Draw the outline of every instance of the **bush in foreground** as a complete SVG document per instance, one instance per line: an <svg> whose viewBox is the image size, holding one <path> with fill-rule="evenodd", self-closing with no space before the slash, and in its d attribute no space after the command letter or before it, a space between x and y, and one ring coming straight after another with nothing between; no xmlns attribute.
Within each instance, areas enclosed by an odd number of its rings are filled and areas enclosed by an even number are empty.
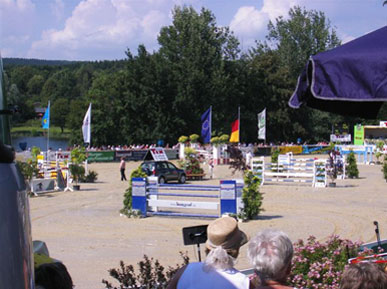
<svg viewBox="0 0 387 289"><path fill-rule="evenodd" d="M291 273L288 279L288 286L295 287L300 289L307 288L323 289L327 288L332 289L338 289L343 271L348 263L348 259L356 257L360 255L359 250L360 243L354 242L345 239L341 239L335 235L329 238L326 242L318 242L314 236L310 236L306 242L300 240L294 244L294 256L292 262L292 266ZM188 263L189 259L187 255L180 252L183 262L174 267L170 267L166 270L158 261L144 255L144 259L138 263L138 268L136 271L133 265L127 265L121 260L119 269L112 269L108 270L109 274L119 283L119 287L115 287L106 280L101 281L105 284L107 289L161 289L165 288L177 270ZM364 256L371 252L363 252Z"/></svg>
<svg viewBox="0 0 387 289"><path fill-rule="evenodd" d="M294 244L294 257L293 257L291 274L289 277L289 284L300 289L305 288L329 288L334 289L339 288L342 273L345 267L348 263L348 259L358 256L358 251L360 244L349 240L341 239L337 236L333 235L324 243L318 242L314 236L310 236L305 244L303 240L300 240Z"/></svg>
<svg viewBox="0 0 387 289"><path fill-rule="evenodd" d="M159 263L159 261L144 255L144 259L138 263L138 273L135 272L135 268L131 265L127 265L122 261L120 261L120 267L116 269L112 269L108 270L110 276L117 280L119 284L119 287L115 287L109 282L103 279L102 282L107 289L124 289L128 288L133 289L159 289L166 288L171 279L177 271L180 268L189 263L189 257L184 253L180 252L180 254L184 262L173 267L169 266L167 270Z"/></svg>

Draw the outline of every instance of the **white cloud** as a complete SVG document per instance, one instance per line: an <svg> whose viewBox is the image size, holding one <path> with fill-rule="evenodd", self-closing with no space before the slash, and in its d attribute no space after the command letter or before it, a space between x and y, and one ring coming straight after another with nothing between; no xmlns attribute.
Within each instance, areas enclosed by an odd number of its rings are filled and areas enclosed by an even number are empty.
<svg viewBox="0 0 387 289"><path fill-rule="evenodd" d="M347 43L355 39L356 37L346 34L341 33L340 36L340 40L341 38L342 44L343 44Z"/></svg>
<svg viewBox="0 0 387 289"><path fill-rule="evenodd" d="M92 50L96 50L103 54L103 51L110 52L116 50L118 57L123 58L125 48L134 42L138 45L141 41L144 43L156 43L156 37L162 25L168 24L168 10L164 11L150 9L150 5L160 2L164 0L148 0L149 7L140 6L133 2L125 0L84 0L79 3L73 11L71 16L65 22L63 30L47 30L42 33L41 39L33 43L29 52L29 57L62 58L65 56L74 59L83 59L88 56L89 58L94 56L86 55Z"/></svg>
<svg viewBox="0 0 387 289"><path fill-rule="evenodd" d="M230 23L230 29L239 34L245 36L250 36L254 35L257 31L261 31L266 27L267 21L267 16L259 10L252 6L243 6L245 7L240 7Z"/></svg>
<svg viewBox="0 0 387 289"><path fill-rule="evenodd" d="M59 21L64 18L64 11L65 5L63 1L64 0L55 0L55 2L51 4L51 10L55 18Z"/></svg>
<svg viewBox="0 0 387 289"><path fill-rule="evenodd" d="M284 16L286 18L287 15L290 8L296 5L300 5L304 1L302 0L264 0L264 3L262 9L262 13L266 14L271 21L273 21L280 16Z"/></svg>
<svg viewBox="0 0 387 289"><path fill-rule="evenodd" d="M19 49L17 53L11 54L16 51L15 47L25 44L30 38L30 36L33 32L35 21L35 5L29 0L0 0L0 31L1 47L4 57L14 56L13 57L23 55Z"/></svg>
<svg viewBox="0 0 387 289"><path fill-rule="evenodd" d="M34 8L34 5L31 0L0 0L0 4L1 10L6 9L4 10L21 11L26 11Z"/></svg>
<svg viewBox="0 0 387 289"><path fill-rule="evenodd" d="M267 25L269 20L274 22L276 18L282 16L287 19L289 9L297 5L302 6L306 0L264 0L262 7L258 8L254 6L243 6L239 8L230 23L230 28L246 47L253 45L256 39L262 39L267 32Z"/></svg>

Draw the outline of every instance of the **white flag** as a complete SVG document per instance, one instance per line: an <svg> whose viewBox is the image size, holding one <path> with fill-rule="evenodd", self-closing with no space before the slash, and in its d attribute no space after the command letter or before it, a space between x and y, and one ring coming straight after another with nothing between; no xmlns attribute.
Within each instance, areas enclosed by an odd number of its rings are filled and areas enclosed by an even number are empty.
<svg viewBox="0 0 387 289"><path fill-rule="evenodd" d="M90 144L91 142L91 102L87 111L83 121L82 130L84 142Z"/></svg>
<svg viewBox="0 0 387 289"><path fill-rule="evenodd" d="M265 140L266 138L266 107L263 111L258 114L258 139L262 139Z"/></svg>

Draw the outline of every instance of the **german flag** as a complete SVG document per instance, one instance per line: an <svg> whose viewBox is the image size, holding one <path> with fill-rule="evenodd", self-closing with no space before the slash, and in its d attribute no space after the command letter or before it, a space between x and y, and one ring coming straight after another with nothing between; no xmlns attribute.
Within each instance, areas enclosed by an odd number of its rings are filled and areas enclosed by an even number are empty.
<svg viewBox="0 0 387 289"><path fill-rule="evenodd" d="M228 140L232 143L236 143L240 142L239 132L240 128L240 109L238 106L238 119L236 119L233 123L232 121L231 128L231 133L230 140Z"/></svg>

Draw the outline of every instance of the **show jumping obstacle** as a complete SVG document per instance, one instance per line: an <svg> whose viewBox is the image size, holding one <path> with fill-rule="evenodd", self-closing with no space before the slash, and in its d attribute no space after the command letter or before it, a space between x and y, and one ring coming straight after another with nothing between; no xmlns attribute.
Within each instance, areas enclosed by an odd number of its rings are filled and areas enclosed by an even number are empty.
<svg viewBox="0 0 387 289"><path fill-rule="evenodd" d="M340 154L344 156L347 155L352 152L357 156L357 163L360 164L369 164L373 162L373 152L376 146L372 145L336 145L335 148L336 149L340 152Z"/></svg>
<svg viewBox="0 0 387 289"><path fill-rule="evenodd" d="M286 155L279 155L278 162L276 163L265 163L264 157L252 158L251 163L251 169L254 175L258 176L261 180L261 185L274 182L291 183L303 183L310 184L314 187L326 187L327 183L326 160L305 159L294 159L290 153Z"/></svg>
<svg viewBox="0 0 387 289"><path fill-rule="evenodd" d="M164 216L192 217L209 218L216 218L226 214L238 214L243 206L241 201L243 184L235 180L221 180L219 186L213 185L169 184L157 184L157 178L132 178L132 209L140 211L142 216L151 216L155 215Z"/></svg>

